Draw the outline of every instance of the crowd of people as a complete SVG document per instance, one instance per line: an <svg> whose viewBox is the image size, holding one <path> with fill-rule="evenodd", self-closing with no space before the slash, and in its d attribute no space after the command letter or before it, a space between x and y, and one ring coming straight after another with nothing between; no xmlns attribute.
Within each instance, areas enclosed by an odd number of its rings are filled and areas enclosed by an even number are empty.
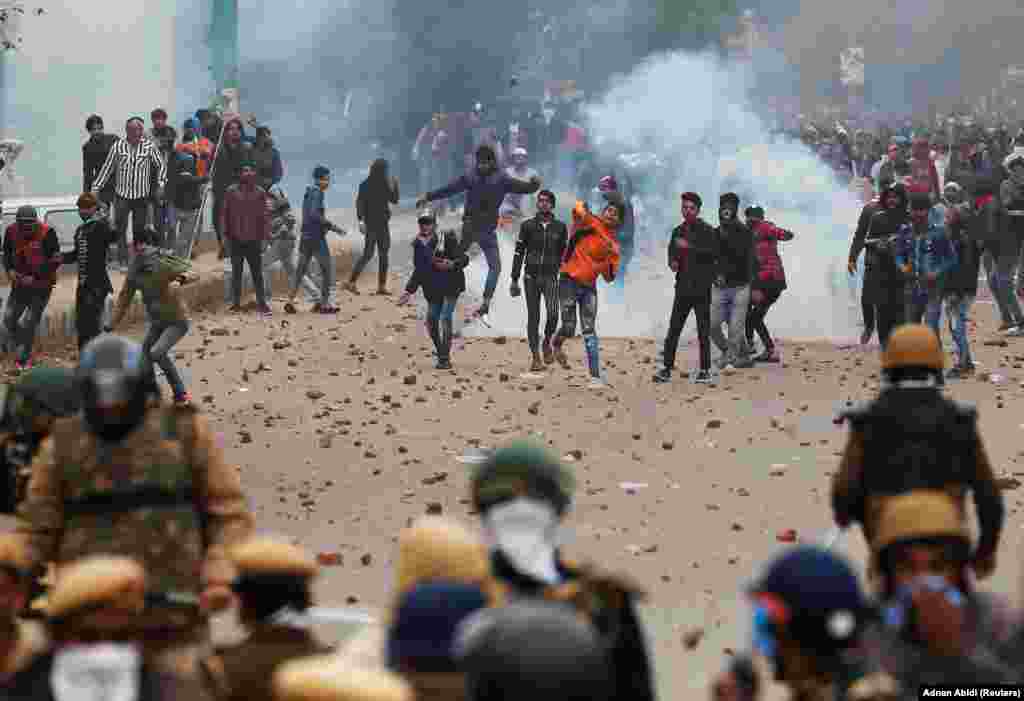
<svg viewBox="0 0 1024 701"><path fill-rule="evenodd" d="M124 139L105 134L101 118L90 116L74 251L62 253L56 232L26 205L4 233L3 262L14 284L3 317L5 340L23 371L3 399L5 503L18 525L0 538L0 699L75 701L81 699L427 699L485 701L526 697L637 701L655 698L654 667L638 609L643 586L592 563L574 563L560 546L576 483L570 467L531 442L516 441L490 454L472 475L469 494L481 531L439 516L420 519L398 534L394 599L383 616L340 645L329 645L309 630L319 559L283 539L258 535L238 470L229 465L171 359L170 350L190 329L178 288L197 280L191 264L200 216L208 196L222 256L232 262L227 291L232 312L240 312L244 265L248 265L260 315L272 314L266 269L278 262L291 277L285 311L292 313L301 288L318 298L313 311L333 314L334 265L325 235L347 232L326 217L331 171L319 165L304 192L300 223L279 185L284 169L267 127L250 144L241 120L202 111L184 123L181 143L162 110L154 110L148 136L142 118L127 120ZM1015 288L1024 238L1024 134L997 152L988 132L965 132L946 161L934 136L894 135L885 156L875 159L843 135L808 134L840 176L868 179L877 195L863 209L848 256L851 275L865 252L864 344L878 331L883 381L877 398L840 416L851 428L830 495L836 530L860 524L870 555L866 582L829 546L796 545L771 560L747 591L749 635L708 689L715 701L755 700L774 679L803 701L917 699L921 685L1024 684L1024 614L977 584L995 572L1006 507L971 410L943 396L944 380L973 372L966 324L984 265L1007 336L1024 336L1024 319ZM503 223L518 225L508 293L526 304L530 372L570 366L565 346L580 328L592 387L606 387L597 339L598 281L620 282L632 251L633 203L619 173L598 171L561 222L543 169L530 169L526 142L549 116L517 124L507 163L495 130L459 136L441 114L416 142L431 157L422 181L412 272L398 303L422 290L439 370L452 368L453 319L474 244L480 248L489 269L478 317L486 321L503 269L496 232ZM702 219L702 195L684 191L665 257L676 287L656 383L672 382L680 336L692 311L700 349L694 383L713 384L716 370L780 361L766 317L787 286L779 245L795 237L733 191L719 195L717 227ZM376 160L356 196L356 218L366 246L343 290L358 295L361 272L378 257L377 294L388 295L391 208L399 199L399 186L386 160ZM76 319L80 352L75 371L31 366L33 338L62 264L77 265ZM248 636L236 644L213 646L210 619L235 605ZM142 344L113 334L139 291L150 323ZM127 270L105 326L110 247ZM440 229L437 204L461 199L462 231ZM940 321L945 309L957 362L947 371ZM978 538L967 523L966 494L976 506ZM155 366L171 385L171 401L164 401ZM530 195L537 214L524 215Z"/></svg>
<svg viewBox="0 0 1024 701"><path fill-rule="evenodd" d="M397 534L393 593L385 611L336 645L320 638L309 626L318 620L313 592L323 560L284 538L257 534L240 475L226 460L205 419L194 407L165 403L141 344L108 333L85 345L77 369L33 368L5 393L1 414L5 467L16 472L3 504L18 517L15 529L0 535L0 699L75 701L86 699L330 700L479 701L526 698L642 701L657 696L648 636L637 609L645 594L642 585L595 563L572 561L561 545L576 486L572 468L530 440L516 440L487 455L470 475L469 496L480 531L449 517L423 516ZM867 581L829 544L788 546L770 560L745 592L748 634L706 691L716 701L758 699L777 681L803 701L914 699L926 685L987 686L1024 683L1024 614L977 583L994 574L1006 508L977 427L976 411L946 398L936 382L945 364L938 338L926 324L903 324L892 333L880 360L885 380L877 398L843 413L850 435L832 484L832 508L837 530L860 525L869 547ZM235 606L246 636L235 643L213 645L210 620ZM672 238L691 237L687 255L702 249L714 230L698 224L699 198L689 192L683 200L692 225ZM599 216L580 208L576 215L602 238L617 218L615 202ZM455 237L444 235L424 254L463 264L465 257ZM967 521L966 494L972 495L979 524L976 540ZM574 304L587 306L578 278L568 278Z"/></svg>

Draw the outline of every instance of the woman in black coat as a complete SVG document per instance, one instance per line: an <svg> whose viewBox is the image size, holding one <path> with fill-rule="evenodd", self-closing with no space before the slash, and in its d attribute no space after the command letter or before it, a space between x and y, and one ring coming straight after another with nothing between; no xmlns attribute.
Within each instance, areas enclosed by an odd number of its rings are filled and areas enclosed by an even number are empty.
<svg viewBox="0 0 1024 701"><path fill-rule="evenodd" d="M363 270L373 257L375 249L379 252L378 289L376 294L383 295L389 294L386 287L390 241L389 221L391 214L389 204L397 204L399 200L399 189L397 179L389 176L388 162L384 159L377 159L371 164L368 177L359 186L356 204L357 216L360 232L366 237L362 255L354 266L349 282L342 287L348 291L358 295L357 280Z"/></svg>

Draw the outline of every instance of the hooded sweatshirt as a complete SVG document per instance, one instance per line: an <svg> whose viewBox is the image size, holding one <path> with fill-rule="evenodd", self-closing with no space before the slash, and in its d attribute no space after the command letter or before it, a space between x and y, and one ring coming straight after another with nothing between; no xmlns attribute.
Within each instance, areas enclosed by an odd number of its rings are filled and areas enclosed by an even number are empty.
<svg viewBox="0 0 1024 701"><path fill-rule="evenodd" d="M141 290L144 306L151 322L167 324L188 320L187 309L172 283L182 277L187 281L196 277L192 272L183 273L177 269L162 263L161 259L164 254L157 247L146 245L134 258L116 302L112 317L111 326L116 327L120 323L131 304L137 290Z"/></svg>
<svg viewBox="0 0 1024 701"><path fill-rule="evenodd" d="M446 298L456 297L464 291L466 286L464 269L469 263L469 258L461 249L456 233L452 231L443 231L428 238L418 236L414 242L414 271L404 290L412 295L422 287L425 299L430 303L440 303ZM445 271L435 268L433 262L435 257L455 263L454 269Z"/></svg>
<svg viewBox="0 0 1024 701"><path fill-rule="evenodd" d="M725 287L743 287L751 283L756 264L754 249L754 236L750 229L734 217L731 221L721 223L718 229L721 241L721 257L719 261L719 271L725 280Z"/></svg>
<svg viewBox="0 0 1024 701"><path fill-rule="evenodd" d="M500 206L508 194L532 194L540 188L539 183L519 180L500 170L485 176L474 170L472 173L460 176L445 186L426 195L428 201L443 199L462 192L466 192L466 201L464 218L467 225L475 235L487 234L497 229Z"/></svg>
<svg viewBox="0 0 1024 701"><path fill-rule="evenodd" d="M1024 217L1024 169L1018 168L1007 168L1009 175L1002 183L1000 189L1000 197L1004 213L1013 217Z"/></svg>
<svg viewBox="0 0 1024 701"><path fill-rule="evenodd" d="M573 211L574 233L567 247L561 273L579 284L590 287L595 287L598 276L603 276L608 283L615 279L620 261L620 248L613 231L604 220L587 211L582 202L577 202Z"/></svg>
<svg viewBox="0 0 1024 701"><path fill-rule="evenodd" d="M779 241L791 241L794 237L792 232L783 229L770 222L762 220L756 223L752 228L754 236L754 247L757 269L753 284L757 286L764 286L771 285L785 290L786 284L784 268L778 249Z"/></svg>
<svg viewBox="0 0 1024 701"><path fill-rule="evenodd" d="M383 159L376 159L371 165L368 177L359 185L356 203L357 219L366 223L371 229L387 225L391 216L389 203L397 205L399 200L399 191L397 185L388 175L387 161Z"/></svg>
<svg viewBox="0 0 1024 701"><path fill-rule="evenodd" d="M913 141L912 152L912 157L910 161L911 177L911 183L907 190L911 192L929 193L937 196L940 191L939 177L934 162L931 158L929 142L925 139L917 139Z"/></svg>

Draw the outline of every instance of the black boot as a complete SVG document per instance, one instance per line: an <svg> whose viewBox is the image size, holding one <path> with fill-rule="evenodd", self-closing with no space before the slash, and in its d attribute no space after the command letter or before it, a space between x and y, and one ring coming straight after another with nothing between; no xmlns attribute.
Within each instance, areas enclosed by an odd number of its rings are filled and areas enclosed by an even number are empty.
<svg viewBox="0 0 1024 701"><path fill-rule="evenodd" d="M452 321L447 319L440 322L440 336L439 357L437 365L437 369L447 370L451 369L450 354L452 338Z"/></svg>

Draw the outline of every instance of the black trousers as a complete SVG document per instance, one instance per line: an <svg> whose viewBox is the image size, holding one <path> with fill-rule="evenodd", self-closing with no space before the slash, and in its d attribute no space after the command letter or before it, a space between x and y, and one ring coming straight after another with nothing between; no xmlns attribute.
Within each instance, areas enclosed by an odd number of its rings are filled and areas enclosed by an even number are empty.
<svg viewBox="0 0 1024 701"><path fill-rule="evenodd" d="M78 288L76 294L75 320L79 351L102 332L102 319L108 292Z"/></svg>
<svg viewBox="0 0 1024 701"><path fill-rule="evenodd" d="M528 341L531 352L537 353L539 346L540 304L543 296L546 311L544 334L545 343L549 342L558 330L559 316L558 271L551 274L542 276L526 275L524 279L524 291L528 315L527 326Z"/></svg>
<svg viewBox="0 0 1024 701"><path fill-rule="evenodd" d="M682 294L677 289L674 298L669 327L665 342L663 358L664 366L669 369L674 368L679 339L691 311L695 313L700 349L700 370L710 370L711 361L710 344L710 314L711 294L710 287L706 292L700 295Z"/></svg>
<svg viewBox="0 0 1024 701"><path fill-rule="evenodd" d="M128 258L128 249L127 232L129 217L131 217L133 240L136 233L145 230L149 225L151 200L147 198L134 199L130 200L117 197L114 203L115 228L118 235L118 255L122 262L126 262Z"/></svg>
<svg viewBox="0 0 1024 701"><path fill-rule="evenodd" d="M355 281L363 271L373 257L375 250L378 254L378 270L379 280L382 286L386 280L389 262L389 254L391 239L388 223L372 225L367 224L363 251L361 257L356 263L352 271L351 280Z"/></svg>
<svg viewBox="0 0 1024 701"><path fill-rule="evenodd" d="M261 307L266 304L264 283L263 279L262 250L264 245L262 241L231 241L229 247L232 272L232 301L237 307L240 303L243 272L243 264L248 263L258 303Z"/></svg>
<svg viewBox="0 0 1024 701"><path fill-rule="evenodd" d="M755 288L763 294L763 299L758 303L751 302L746 319L746 335L748 344L753 345L753 335L756 331L767 351L774 348L774 342L765 323L765 317L772 306L780 297L783 291L781 288L768 288Z"/></svg>
<svg viewBox="0 0 1024 701"><path fill-rule="evenodd" d="M877 328L879 341L883 348L886 346L889 337L895 328L904 323L906 307L903 293L901 288L898 292L892 292L884 302L876 305L877 319Z"/></svg>

